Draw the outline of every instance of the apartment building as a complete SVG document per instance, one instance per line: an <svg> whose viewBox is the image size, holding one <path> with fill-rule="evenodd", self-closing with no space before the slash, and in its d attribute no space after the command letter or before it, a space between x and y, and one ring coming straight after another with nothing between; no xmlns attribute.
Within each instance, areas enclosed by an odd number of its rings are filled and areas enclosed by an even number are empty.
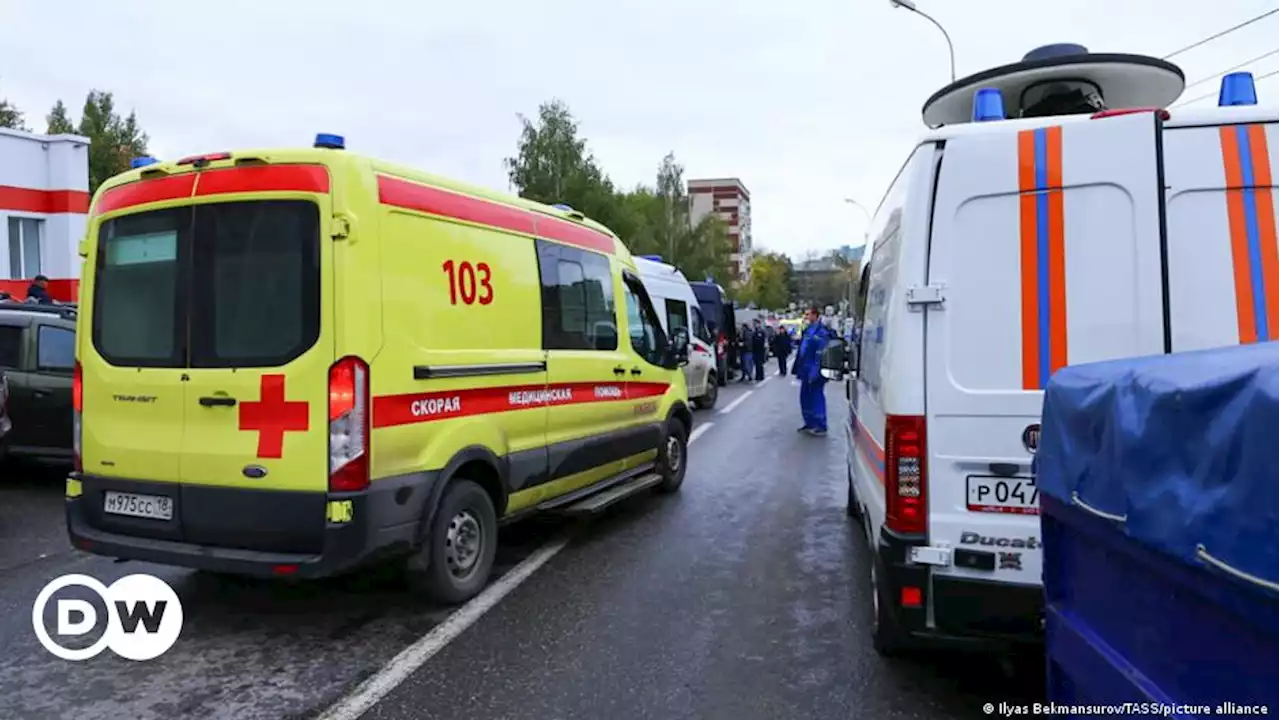
<svg viewBox="0 0 1280 720"><path fill-rule="evenodd" d="M746 282L749 277L752 254L750 202L750 194L742 181L736 178L718 178L714 179L690 179L687 184L690 207L690 221L695 225L708 214L715 213L727 224L731 247L731 273L741 282Z"/></svg>

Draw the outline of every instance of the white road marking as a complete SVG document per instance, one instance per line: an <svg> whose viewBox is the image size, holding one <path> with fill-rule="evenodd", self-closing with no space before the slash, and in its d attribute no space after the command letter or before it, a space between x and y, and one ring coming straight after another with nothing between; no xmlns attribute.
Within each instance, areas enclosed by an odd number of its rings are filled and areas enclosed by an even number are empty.
<svg viewBox="0 0 1280 720"><path fill-rule="evenodd" d="M558 553L567 545L568 537L562 537L539 548L470 601L454 612L445 620L389 661L382 669L359 685L353 692L340 700L319 716L318 720L356 720L410 676Z"/></svg>
<svg viewBox="0 0 1280 720"><path fill-rule="evenodd" d="M687 441L687 445L690 445L715 424L711 422L706 422L708 423L701 424L694 429Z"/></svg>
<svg viewBox="0 0 1280 720"><path fill-rule="evenodd" d="M753 394L754 390L749 390L720 411L720 414L727 414L731 412Z"/></svg>

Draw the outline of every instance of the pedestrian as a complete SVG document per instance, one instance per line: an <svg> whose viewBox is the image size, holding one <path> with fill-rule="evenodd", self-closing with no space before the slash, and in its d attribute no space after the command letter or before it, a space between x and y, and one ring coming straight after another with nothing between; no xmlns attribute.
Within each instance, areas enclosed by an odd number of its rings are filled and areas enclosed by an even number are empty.
<svg viewBox="0 0 1280 720"><path fill-rule="evenodd" d="M749 383L753 381L753 373L754 363L752 334L749 326L743 322L739 332L739 341L741 364L741 382Z"/></svg>
<svg viewBox="0 0 1280 720"><path fill-rule="evenodd" d="M791 347L791 337L787 330L783 327L779 327L771 340L773 352L777 359L779 368L779 375L783 376L787 376L787 360L790 355Z"/></svg>
<svg viewBox="0 0 1280 720"><path fill-rule="evenodd" d="M53 304L54 300L47 290L48 278L41 274L36 276L28 287L26 293L26 302L30 303L47 304Z"/></svg>
<svg viewBox="0 0 1280 720"><path fill-rule="evenodd" d="M804 423L798 430L813 436L825 436L827 432L827 422L824 389L826 381L821 372L821 355L830 338L830 332L821 321L820 313L816 306L811 306L806 313L805 318L807 324L803 332L797 357L793 367L793 374L801 381L800 396L801 411Z"/></svg>
<svg viewBox="0 0 1280 720"><path fill-rule="evenodd" d="M760 319L756 318L753 323L752 336L752 356L754 360L754 369L755 379L758 383L764 380L764 367L767 359L768 347L768 343L766 335Z"/></svg>

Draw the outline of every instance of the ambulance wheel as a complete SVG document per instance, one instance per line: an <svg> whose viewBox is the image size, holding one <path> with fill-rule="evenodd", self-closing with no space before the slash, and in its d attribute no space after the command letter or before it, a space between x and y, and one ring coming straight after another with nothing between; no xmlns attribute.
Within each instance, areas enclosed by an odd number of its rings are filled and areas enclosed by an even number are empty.
<svg viewBox="0 0 1280 720"><path fill-rule="evenodd" d="M695 399L695 404L698 409L710 409L714 407L718 398L719 387L715 373L711 373L708 377L704 394L700 397Z"/></svg>
<svg viewBox="0 0 1280 720"><path fill-rule="evenodd" d="M869 564L871 568L870 592L872 607L872 644L877 653L885 657L893 657L901 655L905 645L905 635L888 609L888 605L881 593L878 564L873 558Z"/></svg>
<svg viewBox="0 0 1280 720"><path fill-rule="evenodd" d="M676 492L680 488L685 475L687 464L687 435L684 424L675 418L670 418L667 424L667 434L659 451L657 471L663 476L663 480L656 488L658 492L667 494Z"/></svg>
<svg viewBox="0 0 1280 720"><path fill-rule="evenodd" d="M497 521L494 506L487 492L476 483L465 479L453 479L446 488L424 542L408 564L408 580L419 591L434 602L446 605L455 605L469 600L485 587L493 566L497 542Z"/></svg>

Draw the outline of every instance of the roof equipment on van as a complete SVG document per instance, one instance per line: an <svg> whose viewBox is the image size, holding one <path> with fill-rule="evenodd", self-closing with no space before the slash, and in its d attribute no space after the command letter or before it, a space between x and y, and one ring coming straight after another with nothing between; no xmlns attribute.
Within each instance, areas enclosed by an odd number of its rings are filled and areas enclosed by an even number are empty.
<svg viewBox="0 0 1280 720"><path fill-rule="evenodd" d="M130 168L135 169L144 167L155 164L159 161L155 158L147 156L141 156L132 159L130 163Z"/></svg>
<svg viewBox="0 0 1280 720"><path fill-rule="evenodd" d="M978 90L974 97L972 118L972 122L980 122L1006 119L1004 108L1003 98L999 90L995 88L983 88Z"/></svg>
<svg viewBox="0 0 1280 720"><path fill-rule="evenodd" d="M1223 77L1220 88L1218 105L1222 107L1235 106L1250 106L1257 105L1257 99L1255 81L1252 73L1247 71L1233 72Z"/></svg>
<svg viewBox="0 0 1280 720"><path fill-rule="evenodd" d="M230 159L232 156L230 152L220 152L201 155L188 156L177 161L176 165L194 165L198 168L202 167L212 162Z"/></svg>
<svg viewBox="0 0 1280 720"><path fill-rule="evenodd" d="M341 135L325 133L320 133L316 135L314 143L315 148L337 149L340 150L345 149L345 138Z"/></svg>
<svg viewBox="0 0 1280 720"><path fill-rule="evenodd" d="M1185 89L1185 77L1179 67L1165 60L1141 55L1113 53L1091 53L1083 45L1060 43L1034 49L1017 62L982 71L950 83L928 99L921 111L926 126L935 127L980 121L972 115L977 95L982 90L997 90L1005 101L1006 116L1010 118L1037 117L1094 113L1102 110L1142 107L1168 107Z"/></svg>
<svg viewBox="0 0 1280 720"><path fill-rule="evenodd" d="M660 255L642 255L638 257L655 262L664 262Z"/></svg>

